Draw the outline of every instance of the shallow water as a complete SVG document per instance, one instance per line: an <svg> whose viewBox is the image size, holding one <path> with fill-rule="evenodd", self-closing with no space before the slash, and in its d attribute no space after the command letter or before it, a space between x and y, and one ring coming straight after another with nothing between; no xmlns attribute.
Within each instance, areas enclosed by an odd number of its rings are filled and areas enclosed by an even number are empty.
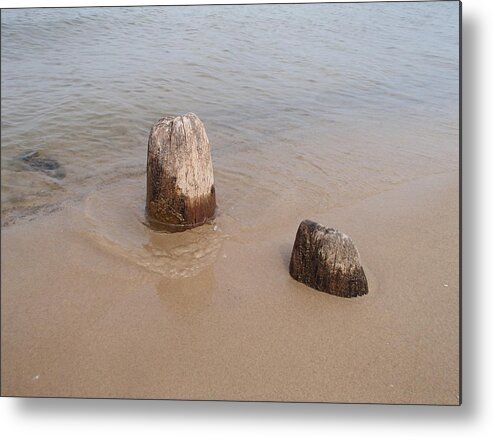
<svg viewBox="0 0 493 437"><path fill-rule="evenodd" d="M250 229L272 222L271 214L280 208L303 211L335 206L388 189L394 184L425 175L447 171L458 167L458 93L459 89L458 2L406 3L105 8L3 10L2 15L2 118L1 122L2 180L2 225L11 224L25 216L32 218L40 211L56 209L64 200L81 200L103 187L114 186L114 196L105 194L105 208L112 210L125 198L138 209L145 196L135 188L142 185L149 129L162 115L194 112L204 121L211 142L220 215ZM58 179L23 165L14 157L29 150L39 150L42 156L58 160L66 176Z"/></svg>

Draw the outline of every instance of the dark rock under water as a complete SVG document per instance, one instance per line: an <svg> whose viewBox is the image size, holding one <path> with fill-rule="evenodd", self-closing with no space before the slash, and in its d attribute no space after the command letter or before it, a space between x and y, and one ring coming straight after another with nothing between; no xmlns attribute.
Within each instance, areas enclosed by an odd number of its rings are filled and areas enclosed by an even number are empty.
<svg viewBox="0 0 493 437"><path fill-rule="evenodd" d="M62 179L67 175L62 165L56 160L52 158L46 157L42 157L40 151L34 150L30 150L17 156L14 158L26 164L28 170L40 171L56 179Z"/></svg>

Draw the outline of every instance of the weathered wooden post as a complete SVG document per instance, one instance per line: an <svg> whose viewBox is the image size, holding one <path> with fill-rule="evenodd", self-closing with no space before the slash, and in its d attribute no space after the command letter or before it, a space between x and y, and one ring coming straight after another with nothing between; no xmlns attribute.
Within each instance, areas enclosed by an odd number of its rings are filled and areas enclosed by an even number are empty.
<svg viewBox="0 0 493 437"><path fill-rule="evenodd" d="M177 232L199 226L210 221L215 217L216 203L213 171L209 141L203 123L193 112L182 116L168 116L161 119L151 128L148 144L147 167L147 188L146 211L149 223L152 228L172 232Z"/></svg>
<svg viewBox="0 0 493 437"><path fill-rule="evenodd" d="M346 235L334 229L328 228L309 220L304 220L299 226L291 256L290 273L293 278L317 290L338 296L351 298L367 294L368 288L366 276L360 262L359 254L351 239Z"/></svg>

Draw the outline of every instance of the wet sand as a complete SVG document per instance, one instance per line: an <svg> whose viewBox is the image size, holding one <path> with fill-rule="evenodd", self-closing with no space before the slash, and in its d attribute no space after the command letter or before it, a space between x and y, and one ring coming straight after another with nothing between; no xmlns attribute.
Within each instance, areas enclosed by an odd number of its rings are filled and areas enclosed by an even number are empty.
<svg viewBox="0 0 493 437"><path fill-rule="evenodd" d="M337 207L295 208L295 196L272 204L255 227L242 226L227 209L227 187L217 183L220 212L215 225L176 235L153 235L139 223L138 216L128 226L127 216L137 211L145 197L129 196L135 207L107 205L103 191L89 195L82 203L74 202L55 212L2 229L2 302L2 395L297 401L459 404L459 233L458 172L445 172L394 185L390 190ZM298 223L307 217L350 234L359 250L369 283L369 296L346 300L317 292L293 280L288 273L289 258ZM142 189L143 177L136 178L134 195Z"/></svg>

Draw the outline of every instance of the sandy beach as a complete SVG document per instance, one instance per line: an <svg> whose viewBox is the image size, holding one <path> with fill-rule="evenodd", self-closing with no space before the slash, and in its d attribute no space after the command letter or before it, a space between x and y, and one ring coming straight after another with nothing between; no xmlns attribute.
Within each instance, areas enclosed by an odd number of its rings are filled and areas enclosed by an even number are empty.
<svg viewBox="0 0 493 437"><path fill-rule="evenodd" d="M299 401L458 404L459 400L459 235L458 172L447 172L417 179L342 207L300 212L276 209L278 219L253 231L236 227L232 217L220 213L214 226L207 226L182 234L155 235L143 250L150 254L173 249L176 261L173 271L157 273L151 257L132 256L131 244L122 237L119 248L110 241L116 229L125 234L126 208L111 212L105 240L91 231L91 209L87 202L70 204L61 210L15 226L2 228L2 395ZM350 234L358 247L369 282L370 295L354 299L344 299L317 292L293 280L288 273L288 262L298 223L307 217ZM144 187L143 178L136 178L135 187Z"/></svg>

